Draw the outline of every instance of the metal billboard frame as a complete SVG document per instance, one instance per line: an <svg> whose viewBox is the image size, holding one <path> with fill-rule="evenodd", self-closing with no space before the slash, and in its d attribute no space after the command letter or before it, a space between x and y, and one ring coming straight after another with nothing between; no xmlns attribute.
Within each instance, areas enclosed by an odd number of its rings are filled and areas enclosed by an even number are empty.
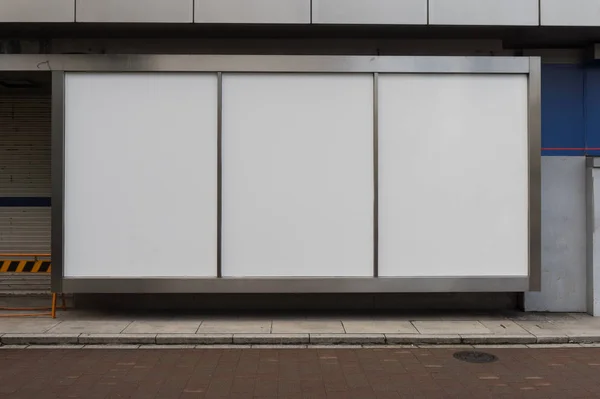
<svg viewBox="0 0 600 399"><path fill-rule="evenodd" d="M52 75L52 291L75 293L365 293L432 292L512 292L539 291L541 287L541 178L540 172L541 148L541 60L537 57L374 56L296 56L262 55L4 55L0 56L0 71L51 71ZM65 131L64 84L66 72L197 72L216 73L218 80L218 189L217 273L215 278L64 278L63 271L64 232L64 153ZM374 200L374 258L373 277L257 278L243 278L221 277L221 180L222 96L222 74L229 72L268 73L364 73L373 75L373 100ZM529 192L528 217L529 239L529 276L416 277L378 278L378 76L386 73L445 74L519 74L528 76L528 174Z"/></svg>

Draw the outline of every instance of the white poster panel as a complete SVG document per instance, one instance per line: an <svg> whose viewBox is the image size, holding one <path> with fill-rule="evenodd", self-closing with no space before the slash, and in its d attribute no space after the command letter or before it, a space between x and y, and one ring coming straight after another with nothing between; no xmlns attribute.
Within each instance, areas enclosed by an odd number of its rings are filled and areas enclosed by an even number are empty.
<svg viewBox="0 0 600 399"><path fill-rule="evenodd" d="M324 277L373 276L373 77L369 74L223 74L223 183L222 264L223 276L246 277Z"/></svg>
<svg viewBox="0 0 600 399"><path fill-rule="evenodd" d="M217 78L214 74L159 73L67 73L65 85L65 156L64 276L69 277L195 277L216 276L217 238Z"/></svg>
<svg viewBox="0 0 600 399"><path fill-rule="evenodd" d="M528 272L528 83L525 75L440 75L392 74L379 76L379 276L423 277L466 276L526 276Z"/></svg>

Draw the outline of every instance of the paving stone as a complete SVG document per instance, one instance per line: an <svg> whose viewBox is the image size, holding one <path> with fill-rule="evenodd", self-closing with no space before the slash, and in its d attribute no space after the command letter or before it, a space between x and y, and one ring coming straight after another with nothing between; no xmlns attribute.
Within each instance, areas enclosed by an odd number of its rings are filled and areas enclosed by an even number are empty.
<svg viewBox="0 0 600 399"><path fill-rule="evenodd" d="M426 344L422 344L418 345L418 348L434 349L472 349L473 347L474 346L466 344L446 345L442 344L438 345Z"/></svg>
<svg viewBox="0 0 600 399"><path fill-rule="evenodd" d="M385 344L385 334L310 334L310 344L358 344L360 345L365 344Z"/></svg>
<svg viewBox="0 0 600 399"><path fill-rule="evenodd" d="M364 349L362 345L357 345L359 344L354 345L342 344L318 344L312 345L308 345L307 349L329 349L333 350L348 349Z"/></svg>
<svg viewBox="0 0 600 399"><path fill-rule="evenodd" d="M28 319L16 318L12 319L2 318L0 321L0 333L8 333L31 334L41 334L58 325L61 321L54 319L38 319L40 318Z"/></svg>
<svg viewBox="0 0 600 399"><path fill-rule="evenodd" d="M2 345L1 344L0 349L24 349L28 347L28 345Z"/></svg>
<svg viewBox="0 0 600 399"><path fill-rule="evenodd" d="M309 344L309 334L233 334L233 344L254 344L252 345L261 344Z"/></svg>
<svg viewBox="0 0 600 399"><path fill-rule="evenodd" d="M519 312L511 317L512 320L517 321L520 325L522 321L524 322L545 322L549 321L554 322L566 322L573 321L579 319L593 319L593 316L588 315L584 313L553 312ZM579 317L575 317L574 315L580 315Z"/></svg>
<svg viewBox="0 0 600 399"><path fill-rule="evenodd" d="M87 334L117 334L122 332L132 321L96 320L67 320L69 321L64 321L54 327L49 329L46 333L53 334L67 333L76 334L84 333Z"/></svg>
<svg viewBox="0 0 600 399"><path fill-rule="evenodd" d="M217 344L213 345L196 345L196 349L249 349L253 348L251 344Z"/></svg>
<svg viewBox="0 0 600 399"><path fill-rule="evenodd" d="M560 335L556 334L558 335L536 335L536 343L541 344L557 344L568 343L569 341L569 337L565 335Z"/></svg>
<svg viewBox="0 0 600 399"><path fill-rule="evenodd" d="M48 350L65 349L80 349L84 348L84 345L74 344L70 345L31 345L27 346L27 349L44 349Z"/></svg>
<svg viewBox="0 0 600 399"><path fill-rule="evenodd" d="M437 335L429 334L385 334L386 339L386 343L391 344L411 344L415 345L424 344L458 344L462 343L460 335L456 334Z"/></svg>
<svg viewBox="0 0 600 399"><path fill-rule="evenodd" d="M545 349L564 348L579 348L580 346L579 344L567 343L563 344L534 344L526 345L530 348L535 349Z"/></svg>
<svg viewBox="0 0 600 399"><path fill-rule="evenodd" d="M138 349L148 349L152 350L157 349L169 349L173 350L184 349L194 349L198 346L196 345L180 345L176 344L172 345L161 345L155 344L157 345L139 345Z"/></svg>
<svg viewBox="0 0 600 399"><path fill-rule="evenodd" d="M565 343L569 341L569 336L590 335L600 335L600 329L594 325L588 325L588 327L582 329L579 325L587 323L585 322L578 322L573 320L568 322L560 321L520 321L519 324L530 333L537 337L537 343Z"/></svg>
<svg viewBox="0 0 600 399"><path fill-rule="evenodd" d="M156 343L156 334L81 334L79 337L79 344L106 344L110 345L119 344L152 344Z"/></svg>
<svg viewBox="0 0 600 399"><path fill-rule="evenodd" d="M563 343L567 342L586 343L600 342L600 324L595 320L583 319L579 321L576 320L567 322L520 322L529 332L538 338L538 343Z"/></svg>
<svg viewBox="0 0 600 399"><path fill-rule="evenodd" d="M414 333L412 334L419 333L410 321L371 320L342 320L343 327L346 333L367 334L396 333L401 334Z"/></svg>
<svg viewBox="0 0 600 399"><path fill-rule="evenodd" d="M138 334L144 334L148 333L152 334L192 334L196 333L201 324L201 321L191 321L174 319L170 320L134 321L123 330L123 333Z"/></svg>
<svg viewBox="0 0 600 399"><path fill-rule="evenodd" d="M453 334L491 334L491 331L478 321L469 321L414 321L413 324L415 326L419 333L431 335L436 334L444 335L450 332Z"/></svg>
<svg viewBox="0 0 600 399"><path fill-rule="evenodd" d="M156 344L186 344L199 345L203 344L207 345L216 344L231 344L233 341L232 334L157 334L156 339Z"/></svg>
<svg viewBox="0 0 600 399"><path fill-rule="evenodd" d="M202 323L196 333L203 334L214 334L255 333L271 333L271 320L255 320L233 319L228 320L207 320Z"/></svg>
<svg viewBox="0 0 600 399"><path fill-rule="evenodd" d="M141 346L139 345L128 344L116 345L109 345L89 344L91 345L86 345L82 347L85 349L128 349L130 350L137 349Z"/></svg>
<svg viewBox="0 0 600 399"><path fill-rule="evenodd" d="M491 311L453 311L451 312L445 312L438 314L439 320L446 321L470 321L477 320L481 322L486 321L494 322L511 321L505 312ZM418 318L416 320L428 320Z"/></svg>
<svg viewBox="0 0 600 399"><path fill-rule="evenodd" d="M591 333L588 335L586 334L582 335L578 334L574 335L568 335L569 339L569 342L576 343L600 343L600 334L596 333Z"/></svg>
<svg viewBox="0 0 600 399"><path fill-rule="evenodd" d="M466 344L533 344L537 342L537 338L532 335L517 335L487 334L485 335L461 335L462 342Z"/></svg>
<svg viewBox="0 0 600 399"><path fill-rule="evenodd" d="M501 335L524 336L531 335L530 333L514 321L503 319L505 320L480 320L479 322L493 334Z"/></svg>
<svg viewBox="0 0 600 399"><path fill-rule="evenodd" d="M337 320L313 320L297 319L295 320L274 320L273 322L272 333L305 333L314 334L312 333L321 334L343 334L345 331L341 321Z"/></svg>
<svg viewBox="0 0 600 399"><path fill-rule="evenodd" d="M309 347L308 345L285 345L281 344L283 345L252 345L252 349L305 349Z"/></svg>
<svg viewBox="0 0 600 399"><path fill-rule="evenodd" d="M474 348L481 349L526 349L529 347L525 344L516 344L496 345L487 345L484 344L480 345L473 345Z"/></svg>
<svg viewBox="0 0 600 399"><path fill-rule="evenodd" d="M1 338L3 345L55 345L78 344L79 334L4 334Z"/></svg>

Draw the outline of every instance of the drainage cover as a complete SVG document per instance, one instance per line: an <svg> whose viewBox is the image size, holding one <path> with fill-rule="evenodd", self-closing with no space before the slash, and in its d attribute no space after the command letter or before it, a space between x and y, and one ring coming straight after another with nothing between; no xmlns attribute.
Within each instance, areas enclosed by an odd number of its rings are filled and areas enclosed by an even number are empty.
<svg viewBox="0 0 600 399"><path fill-rule="evenodd" d="M497 361L498 359L496 356L488 353L473 351L460 351L462 352L457 352L452 356L456 359L467 362L472 363L489 363Z"/></svg>

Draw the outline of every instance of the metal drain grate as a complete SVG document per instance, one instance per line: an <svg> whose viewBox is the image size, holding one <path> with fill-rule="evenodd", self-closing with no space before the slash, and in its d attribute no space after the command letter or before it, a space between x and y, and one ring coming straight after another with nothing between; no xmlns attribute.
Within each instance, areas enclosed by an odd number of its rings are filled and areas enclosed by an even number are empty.
<svg viewBox="0 0 600 399"><path fill-rule="evenodd" d="M453 357L458 360L467 362L472 363L489 363L494 362L498 360L497 356L488 353L473 351L462 351L454 353Z"/></svg>

